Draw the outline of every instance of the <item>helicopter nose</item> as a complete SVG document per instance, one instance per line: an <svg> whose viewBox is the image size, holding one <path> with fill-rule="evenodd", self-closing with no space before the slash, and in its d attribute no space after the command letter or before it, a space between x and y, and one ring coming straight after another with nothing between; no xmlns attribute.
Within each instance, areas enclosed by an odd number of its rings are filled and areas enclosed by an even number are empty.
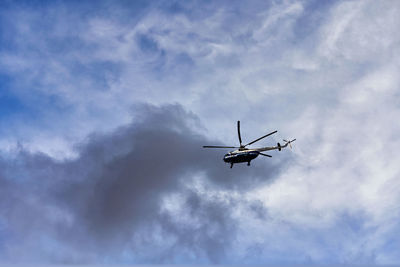
<svg viewBox="0 0 400 267"><path fill-rule="evenodd" d="M232 162L232 161L235 156L231 154L225 154L223 160L225 162Z"/></svg>
<svg viewBox="0 0 400 267"><path fill-rule="evenodd" d="M228 162L228 158L226 157L230 154L225 154L223 158L224 163L225 162Z"/></svg>

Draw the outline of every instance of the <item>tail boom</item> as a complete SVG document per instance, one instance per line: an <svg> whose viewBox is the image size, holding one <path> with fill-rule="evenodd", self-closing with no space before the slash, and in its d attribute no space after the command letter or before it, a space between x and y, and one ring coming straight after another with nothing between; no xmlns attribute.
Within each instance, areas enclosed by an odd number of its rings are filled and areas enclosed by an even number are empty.
<svg viewBox="0 0 400 267"><path fill-rule="evenodd" d="M277 146L271 147L264 147L256 149L257 151L261 152L266 151L279 149L277 150L281 151L284 147L285 149L288 145L292 146L290 144L296 140L297 139L294 139L290 141L285 140L284 139L285 143L286 144L282 145L279 143L277 143Z"/></svg>

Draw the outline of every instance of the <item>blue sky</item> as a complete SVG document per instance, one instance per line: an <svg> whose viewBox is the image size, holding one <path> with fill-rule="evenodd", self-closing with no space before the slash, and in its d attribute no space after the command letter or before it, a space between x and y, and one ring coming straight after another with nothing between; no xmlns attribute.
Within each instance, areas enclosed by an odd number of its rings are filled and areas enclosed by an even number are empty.
<svg viewBox="0 0 400 267"><path fill-rule="evenodd" d="M400 3L396 1L288 1L2 1L0 8L0 263L74 264L155 264L159 263L198 264L395 264L399 263L400 169L398 165L399 136L400 34ZM272 159L257 159L251 168L241 164L230 170L221 159L225 151L204 151L200 146L208 144L237 145L236 120L241 120L243 142L249 141L276 129L278 133L261 144L272 145L286 138L297 138L294 149L274 153Z"/></svg>

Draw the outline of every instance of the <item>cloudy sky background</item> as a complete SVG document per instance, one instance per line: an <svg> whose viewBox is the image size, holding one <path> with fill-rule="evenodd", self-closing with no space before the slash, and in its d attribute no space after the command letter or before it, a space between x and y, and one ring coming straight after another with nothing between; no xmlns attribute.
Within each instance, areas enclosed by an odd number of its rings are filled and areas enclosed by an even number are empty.
<svg viewBox="0 0 400 267"><path fill-rule="evenodd" d="M400 167L397 156L400 150L400 33L400 1L361 1L210 1L1 1L0 9L0 263L91 264L195 263L246 264L349 264L353 263L400 264ZM225 150L204 150L200 146L210 144L237 145L236 120L242 121L242 139L247 142L276 129L278 134L258 144L273 145L285 138L297 138L294 149L271 153L273 157L254 160L251 169L244 164L230 168L221 161Z"/></svg>

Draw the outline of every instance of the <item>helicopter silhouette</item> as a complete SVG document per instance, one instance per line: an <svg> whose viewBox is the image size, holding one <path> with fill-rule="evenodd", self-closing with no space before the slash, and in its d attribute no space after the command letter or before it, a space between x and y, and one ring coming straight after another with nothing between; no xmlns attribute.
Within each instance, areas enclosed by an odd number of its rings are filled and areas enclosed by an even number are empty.
<svg viewBox="0 0 400 267"><path fill-rule="evenodd" d="M235 146L203 146L203 148L236 148L237 150L232 151L224 155L223 161L231 164L230 167L231 169L235 163L240 163L247 162L247 165L250 166L250 161L254 159L260 155L267 157L273 157L270 155L261 152L272 150L276 150L280 151L289 145L290 148L292 148L291 143L297 139L295 139L288 141L284 139L285 144L281 145L278 141L277 146L270 147L250 148L246 147L260 140L278 132L276 130L263 136L252 141L244 145L243 146L240 131L240 121L237 121L237 125L238 135L240 145L239 147Z"/></svg>

